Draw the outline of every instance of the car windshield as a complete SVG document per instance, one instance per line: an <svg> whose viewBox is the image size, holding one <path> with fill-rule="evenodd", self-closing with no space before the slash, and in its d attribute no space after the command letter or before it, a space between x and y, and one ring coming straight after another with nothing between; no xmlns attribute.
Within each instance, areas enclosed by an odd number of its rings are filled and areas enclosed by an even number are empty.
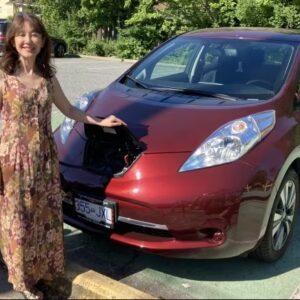
<svg viewBox="0 0 300 300"><path fill-rule="evenodd" d="M131 86L133 85L143 88L162 90L169 90L207 95L216 95L220 94L249 100L263 100L270 99L279 91L285 80L294 55L295 45L287 42L259 41L240 39L208 39L184 37L179 37L168 42L151 54L129 73L124 83Z"/></svg>

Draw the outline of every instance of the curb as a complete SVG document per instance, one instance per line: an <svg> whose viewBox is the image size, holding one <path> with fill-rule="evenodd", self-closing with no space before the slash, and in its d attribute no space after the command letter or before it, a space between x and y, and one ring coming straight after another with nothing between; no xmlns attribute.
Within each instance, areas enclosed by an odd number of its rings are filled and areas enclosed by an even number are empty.
<svg viewBox="0 0 300 300"><path fill-rule="evenodd" d="M112 279L106 276L89 269L87 269L75 263L67 261L66 272L66 278L72 287L72 294L69 298L78 299L157 299L150 295L118 281Z"/></svg>
<svg viewBox="0 0 300 300"><path fill-rule="evenodd" d="M125 62L134 63L138 61L139 60L129 59L123 59L115 57L96 56L80 54L78 56L82 58L87 58L100 60L111 61Z"/></svg>

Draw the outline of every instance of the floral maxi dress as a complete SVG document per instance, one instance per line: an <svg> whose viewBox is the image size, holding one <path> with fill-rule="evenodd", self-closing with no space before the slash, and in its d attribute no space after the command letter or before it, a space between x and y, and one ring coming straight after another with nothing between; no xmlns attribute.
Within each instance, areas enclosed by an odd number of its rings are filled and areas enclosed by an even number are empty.
<svg viewBox="0 0 300 300"><path fill-rule="evenodd" d="M0 105L2 124L0 144L0 184L0 247L3 258L8 268L8 279L13 285L15 290L22 291L29 289L40 279L51 280L63 274L64 264L62 207L62 193L60 185L59 168L56 145L53 139L51 127L51 114L53 94L51 81L43 79L38 88L28 88L16 77L0 72L0 78L1 82Z"/></svg>

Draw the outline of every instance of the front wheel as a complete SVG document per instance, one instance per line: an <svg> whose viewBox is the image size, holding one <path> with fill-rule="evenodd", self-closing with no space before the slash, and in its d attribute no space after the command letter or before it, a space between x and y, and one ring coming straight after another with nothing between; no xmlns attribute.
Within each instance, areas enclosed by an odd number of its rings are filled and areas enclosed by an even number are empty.
<svg viewBox="0 0 300 300"><path fill-rule="evenodd" d="M286 174L277 193L271 212L266 232L261 242L258 247L254 252L254 253L258 259L268 262L272 262L278 260L284 253L292 236L296 220L299 202L299 178L296 172L291 169Z"/></svg>

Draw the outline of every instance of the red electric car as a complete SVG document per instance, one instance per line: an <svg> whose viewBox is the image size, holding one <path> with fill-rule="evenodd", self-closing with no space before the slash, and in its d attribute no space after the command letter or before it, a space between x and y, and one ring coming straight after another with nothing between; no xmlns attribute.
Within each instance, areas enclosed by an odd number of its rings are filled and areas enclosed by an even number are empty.
<svg viewBox="0 0 300 300"><path fill-rule="evenodd" d="M226 258L252 252L259 258L266 261L275 261L284 253L291 238L297 215L299 200L300 142L300 101L299 90L300 56L299 50L300 36L292 31L265 29L224 28L191 32L175 37L156 48L101 92L91 92L84 95L77 102L78 107L94 116L103 117L113 114L125 121L129 127L106 128L79 123L66 118L55 134L61 169L61 181L65 196L63 203L65 222L77 227L99 233L105 233L114 241L164 255L195 258Z"/></svg>

